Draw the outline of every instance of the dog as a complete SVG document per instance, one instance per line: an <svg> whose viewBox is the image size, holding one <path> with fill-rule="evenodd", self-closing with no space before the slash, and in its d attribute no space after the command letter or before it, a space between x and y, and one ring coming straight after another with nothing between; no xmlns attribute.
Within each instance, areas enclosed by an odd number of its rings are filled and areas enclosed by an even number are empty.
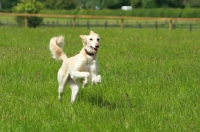
<svg viewBox="0 0 200 132"><path fill-rule="evenodd" d="M59 87L58 88L58 99L61 101L63 91L67 83L70 87L72 92L71 97L71 103L75 103L74 102L79 91L80 84L82 83L82 88L84 88L88 83L91 80L92 84L96 84L101 83L101 75L98 75L97 56L98 51L100 44L100 36L91 30L89 35L80 35L81 40L82 38L83 47L79 53L69 58L67 56L62 49L64 45L64 36L60 36L51 38L50 41L49 48L54 59L59 60L63 60L62 65L59 70L57 75Z"/></svg>

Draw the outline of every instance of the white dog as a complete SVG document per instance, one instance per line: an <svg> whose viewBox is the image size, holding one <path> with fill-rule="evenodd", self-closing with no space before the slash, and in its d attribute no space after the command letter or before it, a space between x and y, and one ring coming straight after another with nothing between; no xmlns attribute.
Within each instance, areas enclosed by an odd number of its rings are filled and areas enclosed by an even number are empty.
<svg viewBox="0 0 200 132"><path fill-rule="evenodd" d="M91 79L92 84L96 84L101 82L101 76L96 74L98 74L97 65L97 55L98 49L100 45L100 36L92 31L91 30L89 35L80 35L81 38L83 43L83 47L79 54L76 55L72 57L68 58L62 49L64 45L64 38L63 36L55 37L51 38L49 47L54 59L62 60L63 62L61 67L58 72L58 81L59 85L58 92L58 97L60 101L61 99L61 95L63 91L66 84L67 83L69 84L72 91L71 100L72 104L75 101L77 94L79 90L79 86L81 82L83 83L82 87L84 88L87 83Z"/></svg>

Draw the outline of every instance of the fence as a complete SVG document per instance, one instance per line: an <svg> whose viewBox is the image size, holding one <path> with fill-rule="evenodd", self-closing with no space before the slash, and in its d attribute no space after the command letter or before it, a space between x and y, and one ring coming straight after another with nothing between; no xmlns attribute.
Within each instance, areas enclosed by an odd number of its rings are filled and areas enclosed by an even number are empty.
<svg viewBox="0 0 200 132"><path fill-rule="evenodd" d="M50 14L38 14L18 13L1 13L0 11L0 20L2 16L7 17L13 17L20 16L25 17L25 25L24 25L27 29L28 25L28 21L27 18L32 16L33 17L41 17L45 18L44 22L43 22L42 26L70 26L74 28L79 27L84 27L90 28L91 26L108 28L106 27L120 27L121 29L128 28L168 28L171 30L177 28L189 28L191 31L193 28L200 29L200 18L163 18L143 17L138 17L118 16L99 16L79 15L70 15ZM10 23L7 19L5 23L4 23L0 21L0 26L1 25L9 25ZM51 19L49 18L53 18L53 20Z"/></svg>

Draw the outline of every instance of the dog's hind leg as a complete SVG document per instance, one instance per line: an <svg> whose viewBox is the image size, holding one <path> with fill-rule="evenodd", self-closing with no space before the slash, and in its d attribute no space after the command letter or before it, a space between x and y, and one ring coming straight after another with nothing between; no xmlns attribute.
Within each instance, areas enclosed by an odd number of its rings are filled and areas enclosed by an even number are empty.
<svg viewBox="0 0 200 132"><path fill-rule="evenodd" d="M71 97L71 103L73 103L74 102L79 91L79 83L74 81L73 79L69 79L68 81L72 92Z"/></svg>
<svg viewBox="0 0 200 132"><path fill-rule="evenodd" d="M61 70L59 70L58 75L58 81L59 85L58 90L58 99L61 101L62 94L64 90L66 84L69 74L68 72L64 72Z"/></svg>

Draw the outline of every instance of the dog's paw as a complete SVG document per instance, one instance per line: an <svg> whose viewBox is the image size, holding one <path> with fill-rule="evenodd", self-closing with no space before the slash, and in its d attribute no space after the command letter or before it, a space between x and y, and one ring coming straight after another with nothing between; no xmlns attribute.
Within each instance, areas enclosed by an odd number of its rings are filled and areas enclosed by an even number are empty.
<svg viewBox="0 0 200 132"><path fill-rule="evenodd" d="M101 81L101 75L97 75L96 78L96 83L101 83L102 79Z"/></svg>
<svg viewBox="0 0 200 132"><path fill-rule="evenodd" d="M99 75L95 76L96 77L92 80L92 84L96 84L101 83L101 75Z"/></svg>
<svg viewBox="0 0 200 132"><path fill-rule="evenodd" d="M83 81L82 88L85 88L88 82L88 80L86 79Z"/></svg>
<svg viewBox="0 0 200 132"><path fill-rule="evenodd" d="M61 96L58 96L58 99L61 103L62 99Z"/></svg>
<svg viewBox="0 0 200 132"><path fill-rule="evenodd" d="M82 88L85 88L86 86L86 84L84 84L83 83Z"/></svg>

